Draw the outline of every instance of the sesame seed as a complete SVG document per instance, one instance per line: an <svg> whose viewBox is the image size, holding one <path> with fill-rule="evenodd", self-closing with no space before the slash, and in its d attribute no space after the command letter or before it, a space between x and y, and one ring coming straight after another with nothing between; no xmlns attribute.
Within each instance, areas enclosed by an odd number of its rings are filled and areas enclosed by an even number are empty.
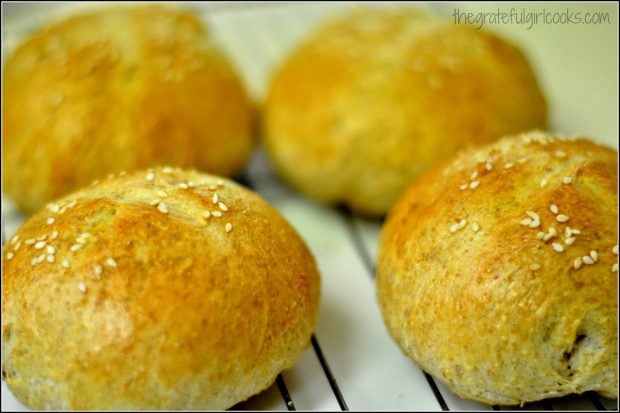
<svg viewBox="0 0 620 413"><path fill-rule="evenodd" d="M160 212L164 214L167 214L169 212L166 204L162 202L160 203L159 203L157 207Z"/></svg>
<svg viewBox="0 0 620 413"><path fill-rule="evenodd" d="M541 231L537 233L537 239L542 240L545 236L545 232Z"/></svg>
<svg viewBox="0 0 620 413"><path fill-rule="evenodd" d="M224 186L224 182L220 179L219 178L216 182L216 186L219 188L222 188Z"/></svg>
<svg viewBox="0 0 620 413"><path fill-rule="evenodd" d="M526 214L534 220L536 221L540 221L540 216L536 213L532 211L526 211Z"/></svg>
<svg viewBox="0 0 620 413"><path fill-rule="evenodd" d="M159 190L156 192L157 196L162 197L167 197L167 193L166 192L162 190Z"/></svg>
<svg viewBox="0 0 620 413"><path fill-rule="evenodd" d="M21 241L18 241L14 246L13 250L16 251L20 248L21 244Z"/></svg>
<svg viewBox="0 0 620 413"><path fill-rule="evenodd" d="M540 181L540 187L545 187L548 183L549 182L545 179L544 179Z"/></svg>
<svg viewBox="0 0 620 413"><path fill-rule="evenodd" d="M211 215L212 214L208 211L204 211L202 215L203 215L203 217L208 219Z"/></svg>
<svg viewBox="0 0 620 413"><path fill-rule="evenodd" d="M505 169L509 169L513 167L515 165L511 162L507 163L504 166Z"/></svg>
<svg viewBox="0 0 620 413"><path fill-rule="evenodd" d="M51 255L47 255L47 258L46 258L48 262L53 263L55 260L55 256L50 254Z"/></svg>
<svg viewBox="0 0 620 413"><path fill-rule="evenodd" d="M485 165L485 169L488 171L491 171L492 169L492 164L487 162Z"/></svg>
<svg viewBox="0 0 620 413"><path fill-rule="evenodd" d="M94 266L94 271L97 278L99 279L100 275L101 275L103 270L102 266L97 264L97 265Z"/></svg>
<svg viewBox="0 0 620 413"><path fill-rule="evenodd" d="M564 184L571 184L572 182L572 178L570 177L564 177L562 181L563 181Z"/></svg>
<svg viewBox="0 0 620 413"><path fill-rule="evenodd" d="M87 288L85 284L81 282L78 284L78 288L81 293L85 294L87 290Z"/></svg>
<svg viewBox="0 0 620 413"><path fill-rule="evenodd" d="M618 255L619 249L618 245L615 245L612 250L613 254Z"/></svg>
<svg viewBox="0 0 620 413"><path fill-rule="evenodd" d="M550 204L550 209L552 213L557 215L559 213L559 209L557 205L553 204L551 206Z"/></svg>
<svg viewBox="0 0 620 413"><path fill-rule="evenodd" d="M574 269L579 269L582 265L582 261L581 257L579 257L575 259L573 265Z"/></svg>
<svg viewBox="0 0 620 413"><path fill-rule="evenodd" d="M49 207L50 211L54 213L58 213L60 209L60 206L56 204L51 204Z"/></svg>
<svg viewBox="0 0 620 413"><path fill-rule="evenodd" d="M223 214L219 211L215 211L211 212L211 215L215 217L221 217L222 215Z"/></svg>
<svg viewBox="0 0 620 413"><path fill-rule="evenodd" d="M570 219L568 216L561 214L560 214L556 216L556 220L561 223L566 222Z"/></svg>
<svg viewBox="0 0 620 413"><path fill-rule="evenodd" d="M472 229L474 232L478 232L480 228L478 224L477 223L473 223L472 225Z"/></svg>
<svg viewBox="0 0 620 413"><path fill-rule="evenodd" d="M574 234L578 235L581 234L581 231L577 229L571 229L571 233Z"/></svg>
<svg viewBox="0 0 620 413"><path fill-rule="evenodd" d="M185 183L179 183L178 186L183 189L188 189L188 185Z"/></svg>
<svg viewBox="0 0 620 413"><path fill-rule="evenodd" d="M594 262L597 262L598 260L598 254L596 250L592 250L591 252L590 250L590 256Z"/></svg>
<svg viewBox="0 0 620 413"><path fill-rule="evenodd" d="M225 227L226 232L228 233L232 231L232 227L233 228L231 223L227 223Z"/></svg>
<svg viewBox="0 0 620 413"><path fill-rule="evenodd" d="M212 198L212 202L214 205L218 203L219 199L218 194L216 193L214 193Z"/></svg>
<svg viewBox="0 0 620 413"><path fill-rule="evenodd" d="M530 270L535 271L536 271L542 267L538 264L531 264L530 266Z"/></svg>
<svg viewBox="0 0 620 413"><path fill-rule="evenodd" d="M34 248L38 250L39 249L41 249L45 247L46 246L46 242L44 241L39 241L41 242L37 242L34 246Z"/></svg>
<svg viewBox="0 0 620 413"><path fill-rule="evenodd" d="M153 200L149 203L151 206L155 206L160 205L158 204L162 201L158 200L155 200L157 199Z"/></svg>
<svg viewBox="0 0 620 413"><path fill-rule="evenodd" d="M565 242L566 245L572 245L574 243L575 239L574 237L568 237L570 238L566 238L564 242Z"/></svg>
<svg viewBox="0 0 620 413"><path fill-rule="evenodd" d="M461 221L459 223L459 228L463 228L467 223L467 220L465 219L461 219Z"/></svg>
<svg viewBox="0 0 620 413"><path fill-rule="evenodd" d="M170 174L173 173L173 168L168 166L164 167L163 166L162 172L166 174Z"/></svg>
<svg viewBox="0 0 620 413"><path fill-rule="evenodd" d="M15 235L11 240L11 242L10 240L11 244L15 244L20 238L20 236L19 235Z"/></svg>
<svg viewBox="0 0 620 413"><path fill-rule="evenodd" d="M611 272L618 272L618 263L614 263L616 264L613 264L612 269L611 267Z"/></svg>
<svg viewBox="0 0 620 413"><path fill-rule="evenodd" d="M42 241L46 239L47 237L47 235L45 234L42 235L36 238L37 241Z"/></svg>
<svg viewBox="0 0 620 413"><path fill-rule="evenodd" d="M53 224L55 222L55 218L51 217L49 217L48 219L47 217L46 223L49 225Z"/></svg>
<svg viewBox="0 0 620 413"><path fill-rule="evenodd" d="M54 254L56 251L55 247L54 247L50 245L48 245L46 249L48 254Z"/></svg>
<svg viewBox="0 0 620 413"><path fill-rule="evenodd" d="M589 256L583 256L582 259L583 263L590 265L594 264L594 260Z"/></svg>
<svg viewBox="0 0 620 413"><path fill-rule="evenodd" d="M35 244L36 240L31 238L32 239L28 239L23 242L27 245L31 245Z"/></svg>
<svg viewBox="0 0 620 413"><path fill-rule="evenodd" d="M566 157L567 155L566 153L560 150L557 150L555 153L556 156L562 158Z"/></svg>
<svg viewBox="0 0 620 413"><path fill-rule="evenodd" d="M468 183L464 184L459 187L461 189L459 190L464 190L468 188L468 184L466 184Z"/></svg>
<svg viewBox="0 0 620 413"><path fill-rule="evenodd" d="M80 244L75 244L70 247L71 252L72 251L76 251L80 249L82 245Z"/></svg>
<svg viewBox="0 0 620 413"><path fill-rule="evenodd" d="M455 233L459 228L458 224L452 224L449 229L450 233Z"/></svg>
<svg viewBox="0 0 620 413"><path fill-rule="evenodd" d="M228 212L228 208L223 202L219 202L218 205L218 206L221 210L226 212L227 210Z"/></svg>
<svg viewBox="0 0 620 413"><path fill-rule="evenodd" d="M553 249L558 252L562 252L564 251L564 247L560 244L556 242L555 241L552 245Z"/></svg>
<svg viewBox="0 0 620 413"><path fill-rule="evenodd" d="M14 253L12 252L8 252L6 256L7 261L8 260L10 260L14 257Z"/></svg>
<svg viewBox="0 0 620 413"><path fill-rule="evenodd" d="M470 178L472 181L475 180L478 175L478 171L477 170L475 171L471 174Z"/></svg>
<svg viewBox="0 0 620 413"><path fill-rule="evenodd" d="M32 259L31 262L31 266L36 266L38 264L38 260L36 257Z"/></svg>
<svg viewBox="0 0 620 413"><path fill-rule="evenodd" d="M110 257L106 260L106 264L110 267L116 268L117 266L117 264L115 260L111 257Z"/></svg>
<svg viewBox="0 0 620 413"><path fill-rule="evenodd" d="M65 268L69 268L70 264L68 260L67 261L66 259L62 261L61 265Z"/></svg>
<svg viewBox="0 0 620 413"><path fill-rule="evenodd" d="M478 180L474 181L469 184L469 188L471 189L475 189L476 188L480 185L480 181L476 181Z"/></svg>
<svg viewBox="0 0 620 413"><path fill-rule="evenodd" d="M154 173L151 172L146 175L146 180L149 181L153 181L155 176Z"/></svg>
<svg viewBox="0 0 620 413"><path fill-rule="evenodd" d="M521 225L528 226L532 223L532 220L529 218L525 218L520 221L520 223Z"/></svg>
<svg viewBox="0 0 620 413"><path fill-rule="evenodd" d="M50 238L53 240L54 240L58 237L59 233L57 230L54 230L51 234Z"/></svg>
<svg viewBox="0 0 620 413"><path fill-rule="evenodd" d="M536 228L540 226L540 221L536 220L533 220L529 225L530 228Z"/></svg>
<svg viewBox="0 0 620 413"><path fill-rule="evenodd" d="M187 183L188 187L193 188L196 186L194 182L192 181L190 181Z"/></svg>
<svg viewBox="0 0 620 413"><path fill-rule="evenodd" d="M566 238L570 238L572 236L572 232L570 227L568 225L565 229L564 233L565 237Z"/></svg>

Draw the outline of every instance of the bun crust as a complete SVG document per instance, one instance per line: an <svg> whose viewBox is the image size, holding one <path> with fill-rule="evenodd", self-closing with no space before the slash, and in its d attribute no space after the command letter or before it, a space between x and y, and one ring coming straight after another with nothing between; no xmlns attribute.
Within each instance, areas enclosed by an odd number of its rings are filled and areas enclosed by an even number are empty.
<svg viewBox="0 0 620 413"><path fill-rule="evenodd" d="M491 146L463 152L445 165L427 174L407 191L390 212L382 233L377 274L378 297L386 325L399 346L425 370L442 381L459 396L492 404L515 404L593 390L607 397L617 398L618 379L617 326L618 303L617 282L618 196L617 153L583 139L571 141L552 135L531 133L503 139Z"/></svg>
<svg viewBox="0 0 620 413"><path fill-rule="evenodd" d="M517 48L490 34L412 10L387 11L364 10L347 14L325 25L294 53L274 76L266 103L264 125L267 150L281 175L300 191L326 203L343 203L360 213L382 216L413 180L438 161L453 155L457 150L469 145L489 142L504 135L544 126L546 118L546 105L535 78L525 58Z"/></svg>
<svg viewBox="0 0 620 413"><path fill-rule="evenodd" d="M259 196L226 179L220 187L215 177L190 171L156 169L152 181L146 171L110 179L70 195L30 218L18 231L18 239L8 242L3 249L2 332L2 373L10 389L23 404L36 409L83 409L139 410L148 409L197 410L226 409L270 386L279 372L292 366L308 345L315 324L319 298L319 276L311 254L293 228ZM213 204L214 192L222 204ZM208 219L203 211L212 211Z"/></svg>
<svg viewBox="0 0 620 413"><path fill-rule="evenodd" d="M243 167L254 145L254 119L253 108L239 79L225 58L218 50L197 18L190 13L154 6L127 8L114 8L76 16L52 25L34 34L10 57L3 75L3 188L26 212L34 212L50 201L108 174L139 169L161 164L192 166L211 173L230 176Z"/></svg>

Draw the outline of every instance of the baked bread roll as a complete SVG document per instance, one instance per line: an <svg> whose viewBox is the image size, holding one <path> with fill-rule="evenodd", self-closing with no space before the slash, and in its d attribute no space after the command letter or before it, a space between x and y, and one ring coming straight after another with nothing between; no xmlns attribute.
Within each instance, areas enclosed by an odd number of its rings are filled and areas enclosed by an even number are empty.
<svg viewBox="0 0 620 413"><path fill-rule="evenodd" d="M35 409L120 410L224 410L268 387L282 370L291 367L309 344L317 314L319 295L319 278L313 258L293 228L260 197L230 181L191 171L164 168L113 178L75 193L47 207L29 219L2 250L2 376L16 397L25 405Z"/></svg>
<svg viewBox="0 0 620 413"><path fill-rule="evenodd" d="M618 382L618 291L618 198L617 153L583 139L571 141L552 135L531 133L505 139L485 148L463 152L446 165L427 174L407 190L390 212L382 233L377 273L378 298L388 330L404 352L461 397L491 404L510 405L593 390L606 397L617 398Z"/></svg>
<svg viewBox="0 0 620 413"><path fill-rule="evenodd" d="M3 188L25 212L34 212L50 201L107 174L165 164L192 166L211 173L229 176L243 168L253 146L253 109L240 80L226 59L218 50L197 17L187 12L155 6L111 8L72 17L36 32L9 58L3 76Z"/></svg>
<svg viewBox="0 0 620 413"><path fill-rule="evenodd" d="M274 76L266 103L264 125L266 148L281 175L297 189L318 200L330 203L342 203L357 212L372 215L383 215L410 183L431 166L468 145L489 142L503 135L544 126L546 117L545 102L533 73L522 53L504 40L482 31L408 9L398 11L364 10L347 14L323 26L304 44L296 50Z"/></svg>

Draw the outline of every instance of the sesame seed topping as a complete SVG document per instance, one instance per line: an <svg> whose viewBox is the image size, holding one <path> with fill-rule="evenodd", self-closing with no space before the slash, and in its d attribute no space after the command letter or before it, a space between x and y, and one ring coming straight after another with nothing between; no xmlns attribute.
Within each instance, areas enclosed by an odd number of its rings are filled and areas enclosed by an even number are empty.
<svg viewBox="0 0 620 413"><path fill-rule="evenodd" d="M533 220L529 225L530 228L536 228L540 226L540 221L536 220Z"/></svg>
<svg viewBox="0 0 620 413"><path fill-rule="evenodd" d="M78 285L78 288L81 293L85 294L87 290L87 289L86 285L82 282L81 281Z"/></svg>
<svg viewBox="0 0 620 413"><path fill-rule="evenodd" d="M222 188L224 186L224 182L220 179L219 178L216 182L216 186L219 188Z"/></svg>
<svg viewBox="0 0 620 413"><path fill-rule="evenodd" d="M37 242L34 246L34 248L38 250L39 249L41 249L45 247L46 246L46 242L44 241L41 241Z"/></svg>
<svg viewBox="0 0 620 413"><path fill-rule="evenodd" d="M179 183L178 186L183 189L188 189L188 185L185 183Z"/></svg>
<svg viewBox="0 0 620 413"><path fill-rule="evenodd" d="M614 263L611 269L611 272L618 272L618 263Z"/></svg>
<svg viewBox="0 0 620 413"><path fill-rule="evenodd" d="M540 221L540 216L536 213L532 211L526 211L527 215L532 218L532 219L536 221Z"/></svg>
<svg viewBox="0 0 620 413"><path fill-rule="evenodd" d="M71 252L72 251L76 251L80 249L82 245L80 244L75 244L70 247Z"/></svg>
<svg viewBox="0 0 620 413"><path fill-rule="evenodd" d="M566 238L564 242L565 242L566 245L572 245L574 243L575 239L574 237L568 237L570 238Z"/></svg>
<svg viewBox="0 0 620 413"><path fill-rule="evenodd" d="M111 257L110 257L106 260L106 264L110 267L116 268L117 266L117 264L115 260Z"/></svg>
<svg viewBox="0 0 620 413"><path fill-rule="evenodd" d="M166 174L170 174L173 173L173 168L168 166L164 167L163 166L162 172Z"/></svg>
<svg viewBox="0 0 620 413"><path fill-rule="evenodd" d="M485 169L488 171L491 171L492 169L492 164L487 162L485 165Z"/></svg>
<svg viewBox="0 0 620 413"><path fill-rule="evenodd" d="M570 219L568 216L561 214L560 214L556 216L556 220L561 223L566 222Z"/></svg>
<svg viewBox="0 0 620 413"><path fill-rule="evenodd" d="M27 245L31 245L35 244L36 240L31 238L32 239L28 239L23 242Z"/></svg>
<svg viewBox="0 0 620 413"><path fill-rule="evenodd" d="M212 198L212 202L214 205L218 203L219 202L219 198L217 193L214 193Z"/></svg>
<svg viewBox="0 0 620 413"><path fill-rule="evenodd" d="M471 189L475 189L476 188L480 185L480 181L476 180L477 181L474 181L469 184L469 188Z"/></svg>
<svg viewBox="0 0 620 413"><path fill-rule="evenodd" d="M613 254L618 255L619 249L618 245L615 245L612 250Z"/></svg>
<svg viewBox="0 0 620 413"><path fill-rule="evenodd" d="M449 229L450 233L455 233L459 228L458 224L452 224Z"/></svg>
<svg viewBox="0 0 620 413"><path fill-rule="evenodd" d="M14 253L12 252L8 252L6 256L7 261L8 260L10 260L14 257Z"/></svg>
<svg viewBox="0 0 620 413"><path fill-rule="evenodd" d="M571 229L571 233L574 234L578 235L581 234L581 231L577 229Z"/></svg>
<svg viewBox="0 0 620 413"><path fill-rule="evenodd" d="M461 185L460 185L459 189L462 190L464 190L468 188L468 184L466 183Z"/></svg>
<svg viewBox="0 0 620 413"><path fill-rule="evenodd" d="M223 214L219 211L215 211L211 212L211 215L215 217L221 217L222 215Z"/></svg>
<svg viewBox="0 0 620 413"><path fill-rule="evenodd" d="M520 223L521 225L528 226L532 223L532 219L528 218L525 218L520 221Z"/></svg>
<svg viewBox="0 0 620 413"><path fill-rule="evenodd" d="M19 241L14 245L13 250L16 251L20 248L21 244L21 241Z"/></svg>
<svg viewBox="0 0 620 413"><path fill-rule="evenodd" d="M164 214L167 214L169 212L166 204L162 202L160 203L159 203L157 207L160 212Z"/></svg>
<svg viewBox="0 0 620 413"><path fill-rule="evenodd" d="M46 249L47 253L50 254L54 254L56 251L55 247L54 247L50 245L48 245Z"/></svg>
<svg viewBox="0 0 620 413"><path fill-rule="evenodd" d="M559 209L557 205L553 204L551 206L550 204L550 209L552 213L557 215L559 213Z"/></svg>
<svg viewBox="0 0 620 413"><path fill-rule="evenodd" d="M472 225L472 229L474 232L478 232L480 228L478 224L477 223L473 223Z"/></svg>
<svg viewBox="0 0 620 413"><path fill-rule="evenodd" d="M553 249L558 252L562 252L564 251L564 247L560 244L556 242L555 241L552 245Z"/></svg>
<svg viewBox="0 0 620 413"><path fill-rule="evenodd" d="M563 181L564 184L571 184L572 182L572 178L570 177L564 177L562 181Z"/></svg>
<svg viewBox="0 0 620 413"><path fill-rule="evenodd" d="M97 278L99 279L100 275L101 275L103 270L102 266L97 264L97 265L94 266L94 271Z"/></svg>
<svg viewBox="0 0 620 413"><path fill-rule="evenodd" d="M555 153L556 156L562 158L566 157L567 155L566 153L560 150L557 150Z"/></svg>
<svg viewBox="0 0 620 413"><path fill-rule="evenodd" d="M209 190L214 191L218 188L214 185L209 185L208 188Z"/></svg>
<svg viewBox="0 0 620 413"><path fill-rule="evenodd" d="M162 190L159 190L156 192L157 196L162 197L167 197L167 193L166 192Z"/></svg>
<svg viewBox="0 0 620 413"><path fill-rule="evenodd" d="M193 188L197 185L192 181L190 181L187 183L188 187Z"/></svg>
<svg viewBox="0 0 620 413"><path fill-rule="evenodd" d="M591 252L590 250L590 256L594 262L597 262L598 260L598 254L596 250L592 250Z"/></svg>
<svg viewBox="0 0 620 413"><path fill-rule="evenodd" d="M208 219L211 215L212 214L208 211L204 211L202 215L203 215L203 217Z"/></svg>
<svg viewBox="0 0 620 413"><path fill-rule="evenodd" d="M590 265L594 264L594 260L589 256L583 256L582 259L583 263Z"/></svg>
<svg viewBox="0 0 620 413"><path fill-rule="evenodd" d="M55 222L55 218L51 217L49 217L48 219L47 217L46 223L49 225L53 224Z"/></svg>
<svg viewBox="0 0 620 413"><path fill-rule="evenodd" d="M537 233L537 239L542 240L544 238L545 234L545 232L541 231Z"/></svg>
<svg viewBox="0 0 620 413"><path fill-rule="evenodd" d="M20 238L20 236L19 235L15 235L11 240L11 242L10 240L11 244L15 244Z"/></svg>
<svg viewBox="0 0 620 413"><path fill-rule="evenodd" d="M218 206L221 210L226 212L227 210L228 212L228 208L223 202L219 202L218 205Z"/></svg>
<svg viewBox="0 0 620 413"><path fill-rule="evenodd" d="M65 259L65 260L62 261L61 266L65 268L69 268L70 266L70 265L69 261Z"/></svg>
<svg viewBox="0 0 620 413"><path fill-rule="evenodd" d="M154 173L151 172L146 175L146 180L149 181L153 181L155 176Z"/></svg>
<svg viewBox="0 0 620 413"><path fill-rule="evenodd" d="M55 256L50 254L51 255L47 255L47 258L46 258L48 262L53 263L55 260Z"/></svg>
<svg viewBox="0 0 620 413"><path fill-rule="evenodd" d="M475 171L471 174L470 178L472 181L476 179L478 175L478 171L477 170Z"/></svg>
<svg viewBox="0 0 620 413"><path fill-rule="evenodd" d="M154 200L153 200L149 203L151 206L155 206L160 205L158 204L162 201L156 199Z"/></svg>
<svg viewBox="0 0 620 413"><path fill-rule="evenodd" d="M58 237L59 233L57 230L54 230L51 234L50 238L53 240L54 240Z"/></svg>
<svg viewBox="0 0 620 413"><path fill-rule="evenodd" d="M228 233L232 231L232 227L233 228L231 223L227 223L225 227L226 232Z"/></svg>
<svg viewBox="0 0 620 413"><path fill-rule="evenodd" d="M535 263L530 265L530 270L535 271L536 271L542 267L538 264Z"/></svg>
<svg viewBox="0 0 620 413"><path fill-rule="evenodd" d="M511 162L507 163L504 166L505 169L509 169L513 167L515 165Z"/></svg>
<svg viewBox="0 0 620 413"><path fill-rule="evenodd" d="M54 213L58 213L60 210L60 206L57 204L53 204L49 205L49 210Z"/></svg>
<svg viewBox="0 0 620 413"><path fill-rule="evenodd" d="M46 239L48 237L46 236L48 235L44 234L38 237L37 238L36 240L38 241L42 241Z"/></svg>
<svg viewBox="0 0 620 413"><path fill-rule="evenodd" d="M540 181L540 187L545 187L548 183L549 182L545 179L544 179Z"/></svg>
<svg viewBox="0 0 620 413"><path fill-rule="evenodd" d="M582 261L581 257L579 257L575 259L573 265L574 269L579 269L582 265Z"/></svg>

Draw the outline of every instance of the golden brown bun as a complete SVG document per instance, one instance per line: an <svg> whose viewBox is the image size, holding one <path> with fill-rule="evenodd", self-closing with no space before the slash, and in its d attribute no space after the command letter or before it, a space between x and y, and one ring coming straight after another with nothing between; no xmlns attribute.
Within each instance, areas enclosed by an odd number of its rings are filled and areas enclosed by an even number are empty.
<svg viewBox="0 0 620 413"><path fill-rule="evenodd" d="M526 59L518 49L493 35L408 9L399 11L364 10L352 13L325 25L297 50L275 75L266 103L264 132L268 151L281 175L296 188L314 198L329 203L344 203L358 212L375 215L384 214L409 184L432 165L467 145L488 142L503 135L543 126L546 118L545 102Z"/></svg>
<svg viewBox="0 0 620 413"><path fill-rule="evenodd" d="M111 179L70 195L33 216L16 232L19 238L6 244L2 252L2 368L7 384L21 402L34 409L182 409L199 410L228 408L269 386L281 370L291 367L308 344L316 319L319 296L319 277L312 256L291 226L259 196L227 180L218 188L216 177L177 169L170 173L156 169L151 182L146 171ZM27 240L44 236L46 245L28 245ZM217 192L221 205L213 204L213 194ZM150 202L158 199L165 203L154 206ZM206 220L202 212L212 211Z"/></svg>
<svg viewBox="0 0 620 413"><path fill-rule="evenodd" d="M444 167L428 173L409 189L391 210L382 233L377 274L378 299L389 331L404 351L425 370L442 381L459 396L492 404L514 404L593 390L607 397L617 398L618 381L617 326L618 303L617 286L618 192L617 153L583 139L568 141L556 136L533 133L504 139L491 146L462 153ZM557 235L549 237L551 227L556 229Z"/></svg>
<svg viewBox="0 0 620 413"><path fill-rule="evenodd" d="M212 43L198 19L190 13L154 6L115 8L72 17L35 33L10 57L3 75L3 188L24 211L35 212L47 202L108 174L162 164L192 166L212 173L230 176L243 167L254 144L253 129L253 110L240 81L227 61Z"/></svg>

